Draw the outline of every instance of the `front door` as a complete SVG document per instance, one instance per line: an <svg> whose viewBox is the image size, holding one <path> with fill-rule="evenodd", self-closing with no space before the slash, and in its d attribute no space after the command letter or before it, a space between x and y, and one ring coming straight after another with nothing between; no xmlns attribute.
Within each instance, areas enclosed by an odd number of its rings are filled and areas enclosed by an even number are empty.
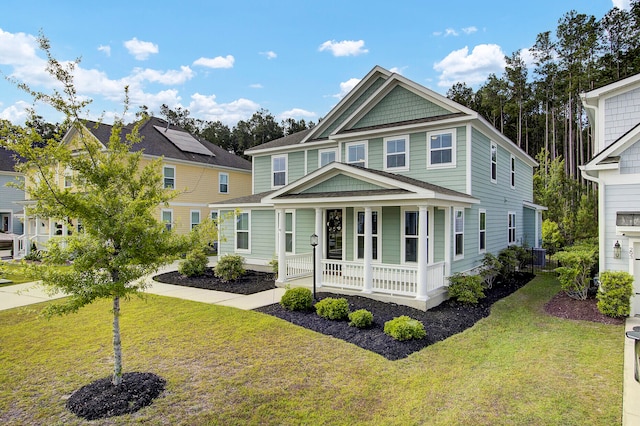
<svg viewBox="0 0 640 426"><path fill-rule="evenodd" d="M326 221L326 235L327 259L342 260L342 250L343 246L342 233L342 209L328 209L326 212L327 223Z"/></svg>

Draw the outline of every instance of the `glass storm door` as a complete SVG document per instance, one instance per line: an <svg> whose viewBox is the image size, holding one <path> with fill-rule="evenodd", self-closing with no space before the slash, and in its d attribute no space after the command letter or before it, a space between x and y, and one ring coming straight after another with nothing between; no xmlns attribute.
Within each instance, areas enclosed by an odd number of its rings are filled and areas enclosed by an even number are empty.
<svg viewBox="0 0 640 426"><path fill-rule="evenodd" d="M327 223L326 221L326 235L327 257L329 259L338 260L342 260L342 250L343 246L342 235L342 209L329 209L326 212Z"/></svg>

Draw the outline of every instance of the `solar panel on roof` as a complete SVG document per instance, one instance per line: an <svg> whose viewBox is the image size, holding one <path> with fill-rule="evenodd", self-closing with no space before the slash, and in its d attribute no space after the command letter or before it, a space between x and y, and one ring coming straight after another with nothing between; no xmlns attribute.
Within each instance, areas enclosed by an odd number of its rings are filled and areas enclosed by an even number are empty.
<svg viewBox="0 0 640 426"><path fill-rule="evenodd" d="M154 128L166 137L178 148L183 152L187 152L211 156L214 156L214 154L187 132L169 129L159 126L154 126Z"/></svg>

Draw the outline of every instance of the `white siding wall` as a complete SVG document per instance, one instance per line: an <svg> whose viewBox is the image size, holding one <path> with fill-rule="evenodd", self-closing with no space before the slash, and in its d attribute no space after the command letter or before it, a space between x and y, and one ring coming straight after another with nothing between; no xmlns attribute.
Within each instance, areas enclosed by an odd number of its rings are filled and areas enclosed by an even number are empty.
<svg viewBox="0 0 640 426"><path fill-rule="evenodd" d="M626 150L621 154L620 165L620 174L629 174L640 173L640 142L636 142L635 144Z"/></svg>

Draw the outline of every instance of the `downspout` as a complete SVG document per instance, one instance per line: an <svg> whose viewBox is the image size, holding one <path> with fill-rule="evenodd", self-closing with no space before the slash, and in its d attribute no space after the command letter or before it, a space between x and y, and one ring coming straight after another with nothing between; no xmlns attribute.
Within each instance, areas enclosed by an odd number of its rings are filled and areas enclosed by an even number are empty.
<svg viewBox="0 0 640 426"><path fill-rule="evenodd" d="M605 235L605 226L600 226L600 221L604 219L604 209L605 187L603 180L598 177L591 175L588 170L585 169L585 166L579 166L582 175L585 179L595 183L598 185L598 222L599 252L599 271L606 271L606 258Z"/></svg>

